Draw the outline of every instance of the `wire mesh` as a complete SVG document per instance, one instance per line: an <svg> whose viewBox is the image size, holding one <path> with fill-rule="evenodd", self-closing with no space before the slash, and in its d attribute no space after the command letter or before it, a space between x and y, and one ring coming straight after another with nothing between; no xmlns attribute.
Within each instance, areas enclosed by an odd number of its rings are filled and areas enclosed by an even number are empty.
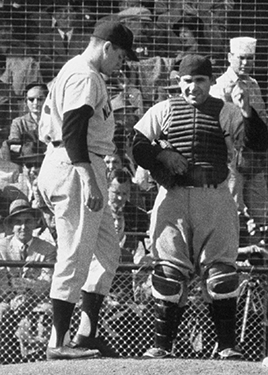
<svg viewBox="0 0 268 375"><path fill-rule="evenodd" d="M122 265L117 273L110 293L105 299L101 309L98 329L98 333L108 343L123 357L141 357L145 351L154 344L154 306L151 294L151 284L150 271L137 269L137 265ZM19 294L17 289L6 292L0 289L1 301L0 307L1 315L0 338L1 336L0 355L2 365L3 364L46 360L46 350L52 322L52 312L48 293L37 294L27 290ZM249 280L239 297L237 315L237 344L241 347L244 360L255 361L260 361L266 354L267 300L267 276L263 272L254 274L242 273ZM173 350L175 356L179 358L200 358L204 359L213 358L216 350L216 336L213 322L210 317L208 306L202 299L199 279L194 279L190 285L188 302L179 327ZM79 325L80 313L80 302L75 307L71 323L71 337L75 334Z"/></svg>
<svg viewBox="0 0 268 375"><path fill-rule="evenodd" d="M25 89L28 83L43 82L49 86L63 64L74 55L83 51L96 24L111 19L119 20L130 28L134 35L134 48L140 59L139 63L127 61L123 69L107 80L107 85L112 99L122 95L121 108L114 111L117 124L114 140L118 149L128 156L123 161L135 176L133 180L139 188L143 207L147 212L151 210L157 191L156 185L148 176L138 177L133 163L131 149L133 137L133 126L146 110L156 103L178 92L177 82L172 73L185 53L197 51L209 55L213 64L215 78L219 77L228 66L229 39L238 36L249 36L257 38L257 46L253 69L251 74L259 83L266 111L267 111L267 23L268 15L266 3L258 0L201 0L197 1L185 0L178 1L172 0L115 0L111 1L101 0L66 0L56 1L32 0L12 2L6 0L0 3L0 37L0 55L0 112L1 116L0 139L2 146L0 150L1 192L2 218L6 215L10 201L19 194L18 190L3 189L8 185L13 184L33 201L32 182L22 168L40 167L41 156L30 162L23 158L22 149L18 144L7 145L5 141L9 136L12 121L19 116L23 116L28 111L25 99ZM245 198L250 208L249 216L241 215L241 245L257 243L262 239L266 245L267 217L267 191L258 179L263 175L262 179L267 185L267 158L265 153L257 160L250 160L245 183L250 186L251 194ZM64 49L58 29L63 21L73 32L68 49ZM193 29L194 39L188 39L185 31L178 34L176 27ZM37 153L43 154L43 150L37 144ZM253 201L256 207L251 207Z"/></svg>
<svg viewBox="0 0 268 375"><path fill-rule="evenodd" d="M74 55L83 51L96 24L105 20L116 19L127 25L134 32L134 48L140 60L139 64L128 61L122 69L107 80L107 86L112 100L121 95L121 107L117 107L115 114L117 126L114 140L118 149L127 154L122 165L130 170L137 185L131 195L131 201L150 213L157 193L157 186L146 171L137 171L132 159L131 149L133 137L133 124L154 104L178 92L177 80L172 75L183 55L190 51L198 51L210 55L216 79L228 68L229 39L238 36L249 36L257 38L256 56L251 74L259 83L263 100L267 111L268 83L267 70L268 13L266 1L252 0L105 0L73 0L67 1L29 0L12 2L5 0L0 3L0 166L0 233L6 235L3 220L7 216L10 202L24 194L32 204L38 204L33 183L38 174L41 157L30 162L22 153L22 143L6 144L13 119L27 114L25 90L28 84L34 82L45 83L49 87L62 65ZM105 301L101 315L100 331L123 356L131 355L140 356L153 342L153 311L148 274L137 275L133 272L119 272L116 277L111 293ZM51 320L51 313L48 294L30 298L31 302L23 323L21 314L9 310L3 315L1 333L1 362L6 363L44 359L46 346ZM254 280L252 290L246 290L239 302L237 336L246 359L259 360L265 352L266 330L266 276L261 275ZM179 356L209 358L216 344L213 324L209 317L207 306L200 300L198 283L193 282L190 298L179 331L174 351ZM246 180L248 184L251 180L255 202L255 217L240 215L240 245L260 244L267 247L267 206L268 196L264 190L260 195L254 188L263 176L266 188L268 169L266 152L257 163L250 159ZM70 42L67 51L60 43L56 13L55 5L69 4L67 21L71 22L76 43ZM195 34L198 43L186 41L186 35L174 33L174 27L177 23L186 29L188 21L181 18L185 13L191 15L198 24ZM18 327L19 323L30 326L27 332L32 339L29 348L21 347ZM137 249L132 247L122 254L122 258L131 260ZM77 306L72 329L73 333L79 321L79 306ZM31 322L35 322L35 330L31 331ZM137 215L134 224L140 222ZM41 149L37 148L37 154L41 153ZM140 256L144 255L143 247Z"/></svg>

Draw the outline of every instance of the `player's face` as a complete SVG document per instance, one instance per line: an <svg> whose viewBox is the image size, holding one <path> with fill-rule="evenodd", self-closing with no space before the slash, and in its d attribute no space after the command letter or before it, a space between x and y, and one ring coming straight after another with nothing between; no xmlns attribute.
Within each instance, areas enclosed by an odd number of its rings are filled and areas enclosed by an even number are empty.
<svg viewBox="0 0 268 375"><path fill-rule="evenodd" d="M238 76L248 76L252 70L254 62L254 55L252 54L244 54L246 55L230 53L228 55L228 60L230 64L231 67Z"/></svg>
<svg viewBox="0 0 268 375"><path fill-rule="evenodd" d="M111 76L114 71L119 71L122 67L125 61L126 56L126 52L122 49L114 46L109 42L107 42L104 47L105 51L105 56L102 68L102 73L108 76Z"/></svg>
<svg viewBox="0 0 268 375"><path fill-rule="evenodd" d="M212 82L212 78L209 77L204 75L195 75L193 76L189 75L185 75L180 78L180 84L179 84L181 89L182 95L186 101L190 104L194 106L198 106L205 102L209 94L210 88Z"/></svg>

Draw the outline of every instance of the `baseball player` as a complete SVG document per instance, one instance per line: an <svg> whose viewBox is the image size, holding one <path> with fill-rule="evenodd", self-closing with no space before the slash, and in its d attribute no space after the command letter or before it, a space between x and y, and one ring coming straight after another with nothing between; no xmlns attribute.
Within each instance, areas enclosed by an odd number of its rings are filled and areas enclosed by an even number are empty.
<svg viewBox="0 0 268 375"><path fill-rule="evenodd" d="M242 136L248 147L257 150L268 149L268 134L266 126L257 113L250 105L248 92L237 87L233 92L233 103L226 103L209 95L210 86L213 80L211 62L206 58L199 55L187 55L181 61L178 74L181 95L168 99L153 106L134 127L136 131L133 148L133 155L137 163L149 171L161 185L152 211L150 233L155 264L152 276L152 293L155 300L155 346L144 353L145 358L163 358L171 356L173 342L177 334L177 328L182 316L187 297L187 284L196 272L201 277L205 299L209 304L218 337L218 353L221 359L241 358L241 354L236 345L235 329L236 321L236 300L240 287L236 267L236 261L238 249L239 229L236 205L227 187L226 180L228 173L228 149L232 150L232 142Z"/></svg>
<svg viewBox="0 0 268 375"><path fill-rule="evenodd" d="M117 22L102 22L97 25L84 52L65 63L54 82L44 105L40 127L40 139L48 144L47 151L39 176L39 187L45 201L54 213L58 238L58 248L57 261L55 265L50 294L53 307L53 325L47 352L47 359L93 358L103 350L99 340L94 340L94 336L89 339L90 329L94 330L99 309L104 296L108 293L118 265L120 250L107 195L106 168L103 155L113 154L114 146L112 141L114 129L114 120L102 73L108 76L115 70L120 69L126 57L138 60L132 49L133 35L129 29ZM69 343L69 327L74 306L79 300L82 286L82 309L81 324L84 328L79 342ZM99 261L100 268L93 270L94 274L88 274L93 252ZM84 284L89 285L88 289L83 288ZM94 279L94 285L89 281Z"/></svg>

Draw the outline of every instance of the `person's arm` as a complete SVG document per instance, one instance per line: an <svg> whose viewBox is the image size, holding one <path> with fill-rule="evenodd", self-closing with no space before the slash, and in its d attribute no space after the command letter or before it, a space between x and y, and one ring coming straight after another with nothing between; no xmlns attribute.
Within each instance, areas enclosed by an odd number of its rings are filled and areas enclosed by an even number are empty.
<svg viewBox="0 0 268 375"><path fill-rule="evenodd" d="M149 139L147 137L137 130L136 131L133 142L133 146L132 153L133 151L133 156L137 164L144 168L149 170L153 168L155 164L157 155L161 152L163 151L163 150L160 145L153 145Z"/></svg>
<svg viewBox="0 0 268 375"><path fill-rule="evenodd" d="M188 167L188 163L185 157L178 152L173 149L168 147L164 148L159 144L151 144L148 138L147 138L142 134L137 132L135 139L135 153L133 144L133 155L136 162L145 169L149 169L151 172L159 170L159 163L164 166L171 175L175 175L177 174L181 175L185 173Z"/></svg>
<svg viewBox="0 0 268 375"><path fill-rule="evenodd" d="M22 118L18 117L14 119L13 120L10 127L10 133L8 139L10 140L14 139L21 140L22 134L22 130L21 119Z"/></svg>
<svg viewBox="0 0 268 375"><path fill-rule="evenodd" d="M244 125L245 129L244 140L245 146L253 150L254 151L266 151L268 148L268 129L266 125L259 116L257 112L252 108L250 117L244 117Z"/></svg>
<svg viewBox="0 0 268 375"><path fill-rule="evenodd" d="M247 87L247 85L239 81L233 89L231 96L234 104L239 108L243 117L244 123L244 142L246 147L250 148L255 151L265 151L268 147L268 130L266 125L254 109L250 104L250 93Z"/></svg>
<svg viewBox="0 0 268 375"><path fill-rule="evenodd" d="M93 108L87 105L84 105L77 109L69 111L64 114L62 133L64 145L72 163L78 172L83 184L85 205L92 211L99 211L103 205L103 198L100 190L97 184L94 172L91 166L87 148L87 136L88 122L94 112Z"/></svg>
<svg viewBox="0 0 268 375"><path fill-rule="evenodd" d="M88 154L87 145L87 138L88 120L92 117L94 112L93 108L88 105L84 105L77 109L66 112L63 117L63 121L62 134L63 142L67 152L70 159L73 164L81 162L90 162Z"/></svg>

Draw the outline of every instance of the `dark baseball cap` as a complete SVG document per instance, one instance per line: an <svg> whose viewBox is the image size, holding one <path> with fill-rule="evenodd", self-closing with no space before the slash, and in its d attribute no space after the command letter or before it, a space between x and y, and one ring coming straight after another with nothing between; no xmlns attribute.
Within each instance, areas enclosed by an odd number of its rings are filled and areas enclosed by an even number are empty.
<svg viewBox="0 0 268 375"><path fill-rule="evenodd" d="M135 53L132 49L133 43L133 33L125 26L122 23L114 21L108 21L106 22L102 22L96 26L93 32L92 36L94 36L104 40L109 41L114 44L126 51L128 58L133 61L139 61L139 60Z"/></svg>
<svg viewBox="0 0 268 375"><path fill-rule="evenodd" d="M202 75L212 77L212 66L211 62L208 57L203 56L195 54L189 54L184 57L181 62L179 68L179 76L181 77L185 75L192 75L190 76L198 75Z"/></svg>

